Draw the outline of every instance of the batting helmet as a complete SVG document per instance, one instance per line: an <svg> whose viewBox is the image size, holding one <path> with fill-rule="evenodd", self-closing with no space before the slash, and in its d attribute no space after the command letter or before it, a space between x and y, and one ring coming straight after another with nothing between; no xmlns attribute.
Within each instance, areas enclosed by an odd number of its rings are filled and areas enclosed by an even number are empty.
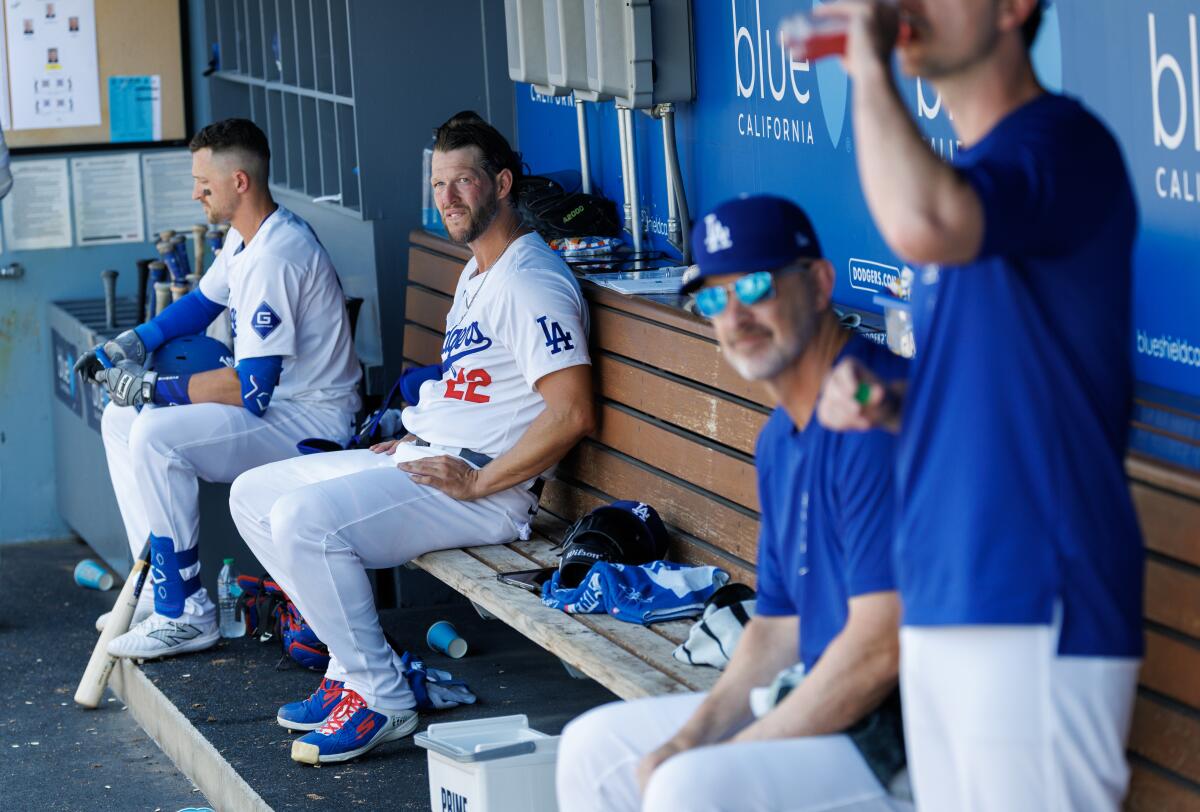
<svg viewBox="0 0 1200 812"><path fill-rule="evenodd" d="M149 367L161 375L188 375L220 368L222 366L231 368L236 364L233 355L226 345L215 339L202 335L193 335L174 339L164 344L153 353Z"/></svg>
<svg viewBox="0 0 1200 812"><path fill-rule="evenodd" d="M559 567L559 582L562 587L575 588L582 582L593 564L599 561L638 565L665 558L669 541L666 529L656 511L645 503L626 500L618 500L609 505L596 508L573 525L565 540Z"/></svg>

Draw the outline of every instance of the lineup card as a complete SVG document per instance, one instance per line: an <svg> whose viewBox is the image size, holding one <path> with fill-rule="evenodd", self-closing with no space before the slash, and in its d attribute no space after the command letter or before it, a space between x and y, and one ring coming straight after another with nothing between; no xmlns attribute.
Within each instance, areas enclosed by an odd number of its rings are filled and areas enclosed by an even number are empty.
<svg viewBox="0 0 1200 812"><path fill-rule="evenodd" d="M101 122L99 75L94 0L5 0L7 25L6 29L12 130L98 126Z"/></svg>

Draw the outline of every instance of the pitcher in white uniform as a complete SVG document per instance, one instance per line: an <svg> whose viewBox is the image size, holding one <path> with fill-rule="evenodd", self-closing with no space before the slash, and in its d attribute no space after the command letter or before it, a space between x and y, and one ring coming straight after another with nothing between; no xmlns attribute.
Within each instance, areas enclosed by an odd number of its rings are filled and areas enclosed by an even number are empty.
<svg viewBox="0 0 1200 812"><path fill-rule="evenodd" d="M111 477L131 548L136 555L150 539L153 589L144 590L131 630L110 642L109 651L118 656L151 658L208 648L218 640L217 610L199 580L198 533L198 480L230 482L245 470L300 454L296 443L312 436L345 443L360 404L357 388L360 375L342 290L331 260L307 222L275 203L268 189L269 147L264 133L249 120L231 119L205 127L191 140L195 198L201 202L210 221L232 223L225 247L195 289L149 322L122 334L81 358L77 369L108 388L112 401L103 412L102 433ZM234 339L234 366L187 375L161 375L145 368L155 349L177 337L199 334L228 307Z"/></svg>
<svg viewBox="0 0 1200 812"><path fill-rule="evenodd" d="M275 463L241 475L233 485L232 514L247 543L295 603L332 654L326 677L311 698L281 707L277 721L287 728L309 732L293 744L292 759L311 764L346 760L416 729L417 716L400 659L387 644L378 620L366 569L397 566L431 550L508 542L524 535L536 504L540 481L594 425L586 306L575 278L560 258L523 225L514 208L514 188L521 178L521 159L497 131L473 113L460 113L438 129L431 180L436 201L451 239L470 246L474 255L462 272L447 320L440 376L421 385L419 402L402 413L408 436L363 450L329 453Z"/></svg>

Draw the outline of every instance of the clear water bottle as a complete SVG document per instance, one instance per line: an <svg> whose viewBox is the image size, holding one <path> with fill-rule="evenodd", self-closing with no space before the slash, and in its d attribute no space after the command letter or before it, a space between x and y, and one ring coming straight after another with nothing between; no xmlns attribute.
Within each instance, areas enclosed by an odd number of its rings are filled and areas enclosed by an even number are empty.
<svg viewBox="0 0 1200 812"><path fill-rule="evenodd" d="M432 137L423 150L422 226L425 230L443 236L447 236L442 220L435 203L431 184L432 160L436 139Z"/></svg>
<svg viewBox="0 0 1200 812"><path fill-rule="evenodd" d="M233 568L234 558L225 558L218 577L218 594L220 635L224 638L237 638L245 635L245 624L236 617L236 604L241 591L236 582L236 572Z"/></svg>

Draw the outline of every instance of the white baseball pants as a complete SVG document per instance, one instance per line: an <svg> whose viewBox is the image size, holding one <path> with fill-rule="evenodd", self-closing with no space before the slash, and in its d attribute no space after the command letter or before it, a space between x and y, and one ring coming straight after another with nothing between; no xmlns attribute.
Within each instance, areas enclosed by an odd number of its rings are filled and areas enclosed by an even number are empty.
<svg viewBox="0 0 1200 812"><path fill-rule="evenodd" d="M565 728L558 752L556 786L559 809L574 812L633 812L637 810L686 810L690 812L810 812L823 811L886 812L911 809L911 805L890 798L847 735L835 735L709 746L682 753L662 763L652 776L643 798L638 789L636 770L640 759L672 737L702 702L706 694L696 693L654 697L605 705L580 716Z"/></svg>
<svg viewBox="0 0 1200 812"><path fill-rule="evenodd" d="M261 418L240 407L211 403L166 407L145 407L141 411L108 403L102 416L102 433L110 476L133 555L138 555L150 534L173 539L176 552L190 549L198 543L198 481L231 482L242 472L264 464L299 455L296 443L311 436L346 443L351 433L353 416L339 411L324 410L286 400L274 401ZM184 578L196 574L189 569Z"/></svg>
<svg viewBox="0 0 1200 812"><path fill-rule="evenodd" d="M373 708L389 713L414 706L399 658L384 639L366 570L395 567L429 551L513 541L529 520L537 498L521 485L476 501L458 501L431 487L417 484L395 465L402 461L450 453L447 449L400 444L393 456L361 450L317 454L270 464L243 474L235 480L231 495L231 513L242 535L259 560L292 599L319 638L329 647L332 657L327 677L343 681Z"/></svg>
<svg viewBox="0 0 1200 812"><path fill-rule="evenodd" d="M1130 774L1125 755L1140 662L1129 658L1059 657L1056 626L1016 626L902 627L901 684L909 768L915 800L921 812L1010 812L1017 809L1045 812L1116 812L1121 806Z"/></svg>

